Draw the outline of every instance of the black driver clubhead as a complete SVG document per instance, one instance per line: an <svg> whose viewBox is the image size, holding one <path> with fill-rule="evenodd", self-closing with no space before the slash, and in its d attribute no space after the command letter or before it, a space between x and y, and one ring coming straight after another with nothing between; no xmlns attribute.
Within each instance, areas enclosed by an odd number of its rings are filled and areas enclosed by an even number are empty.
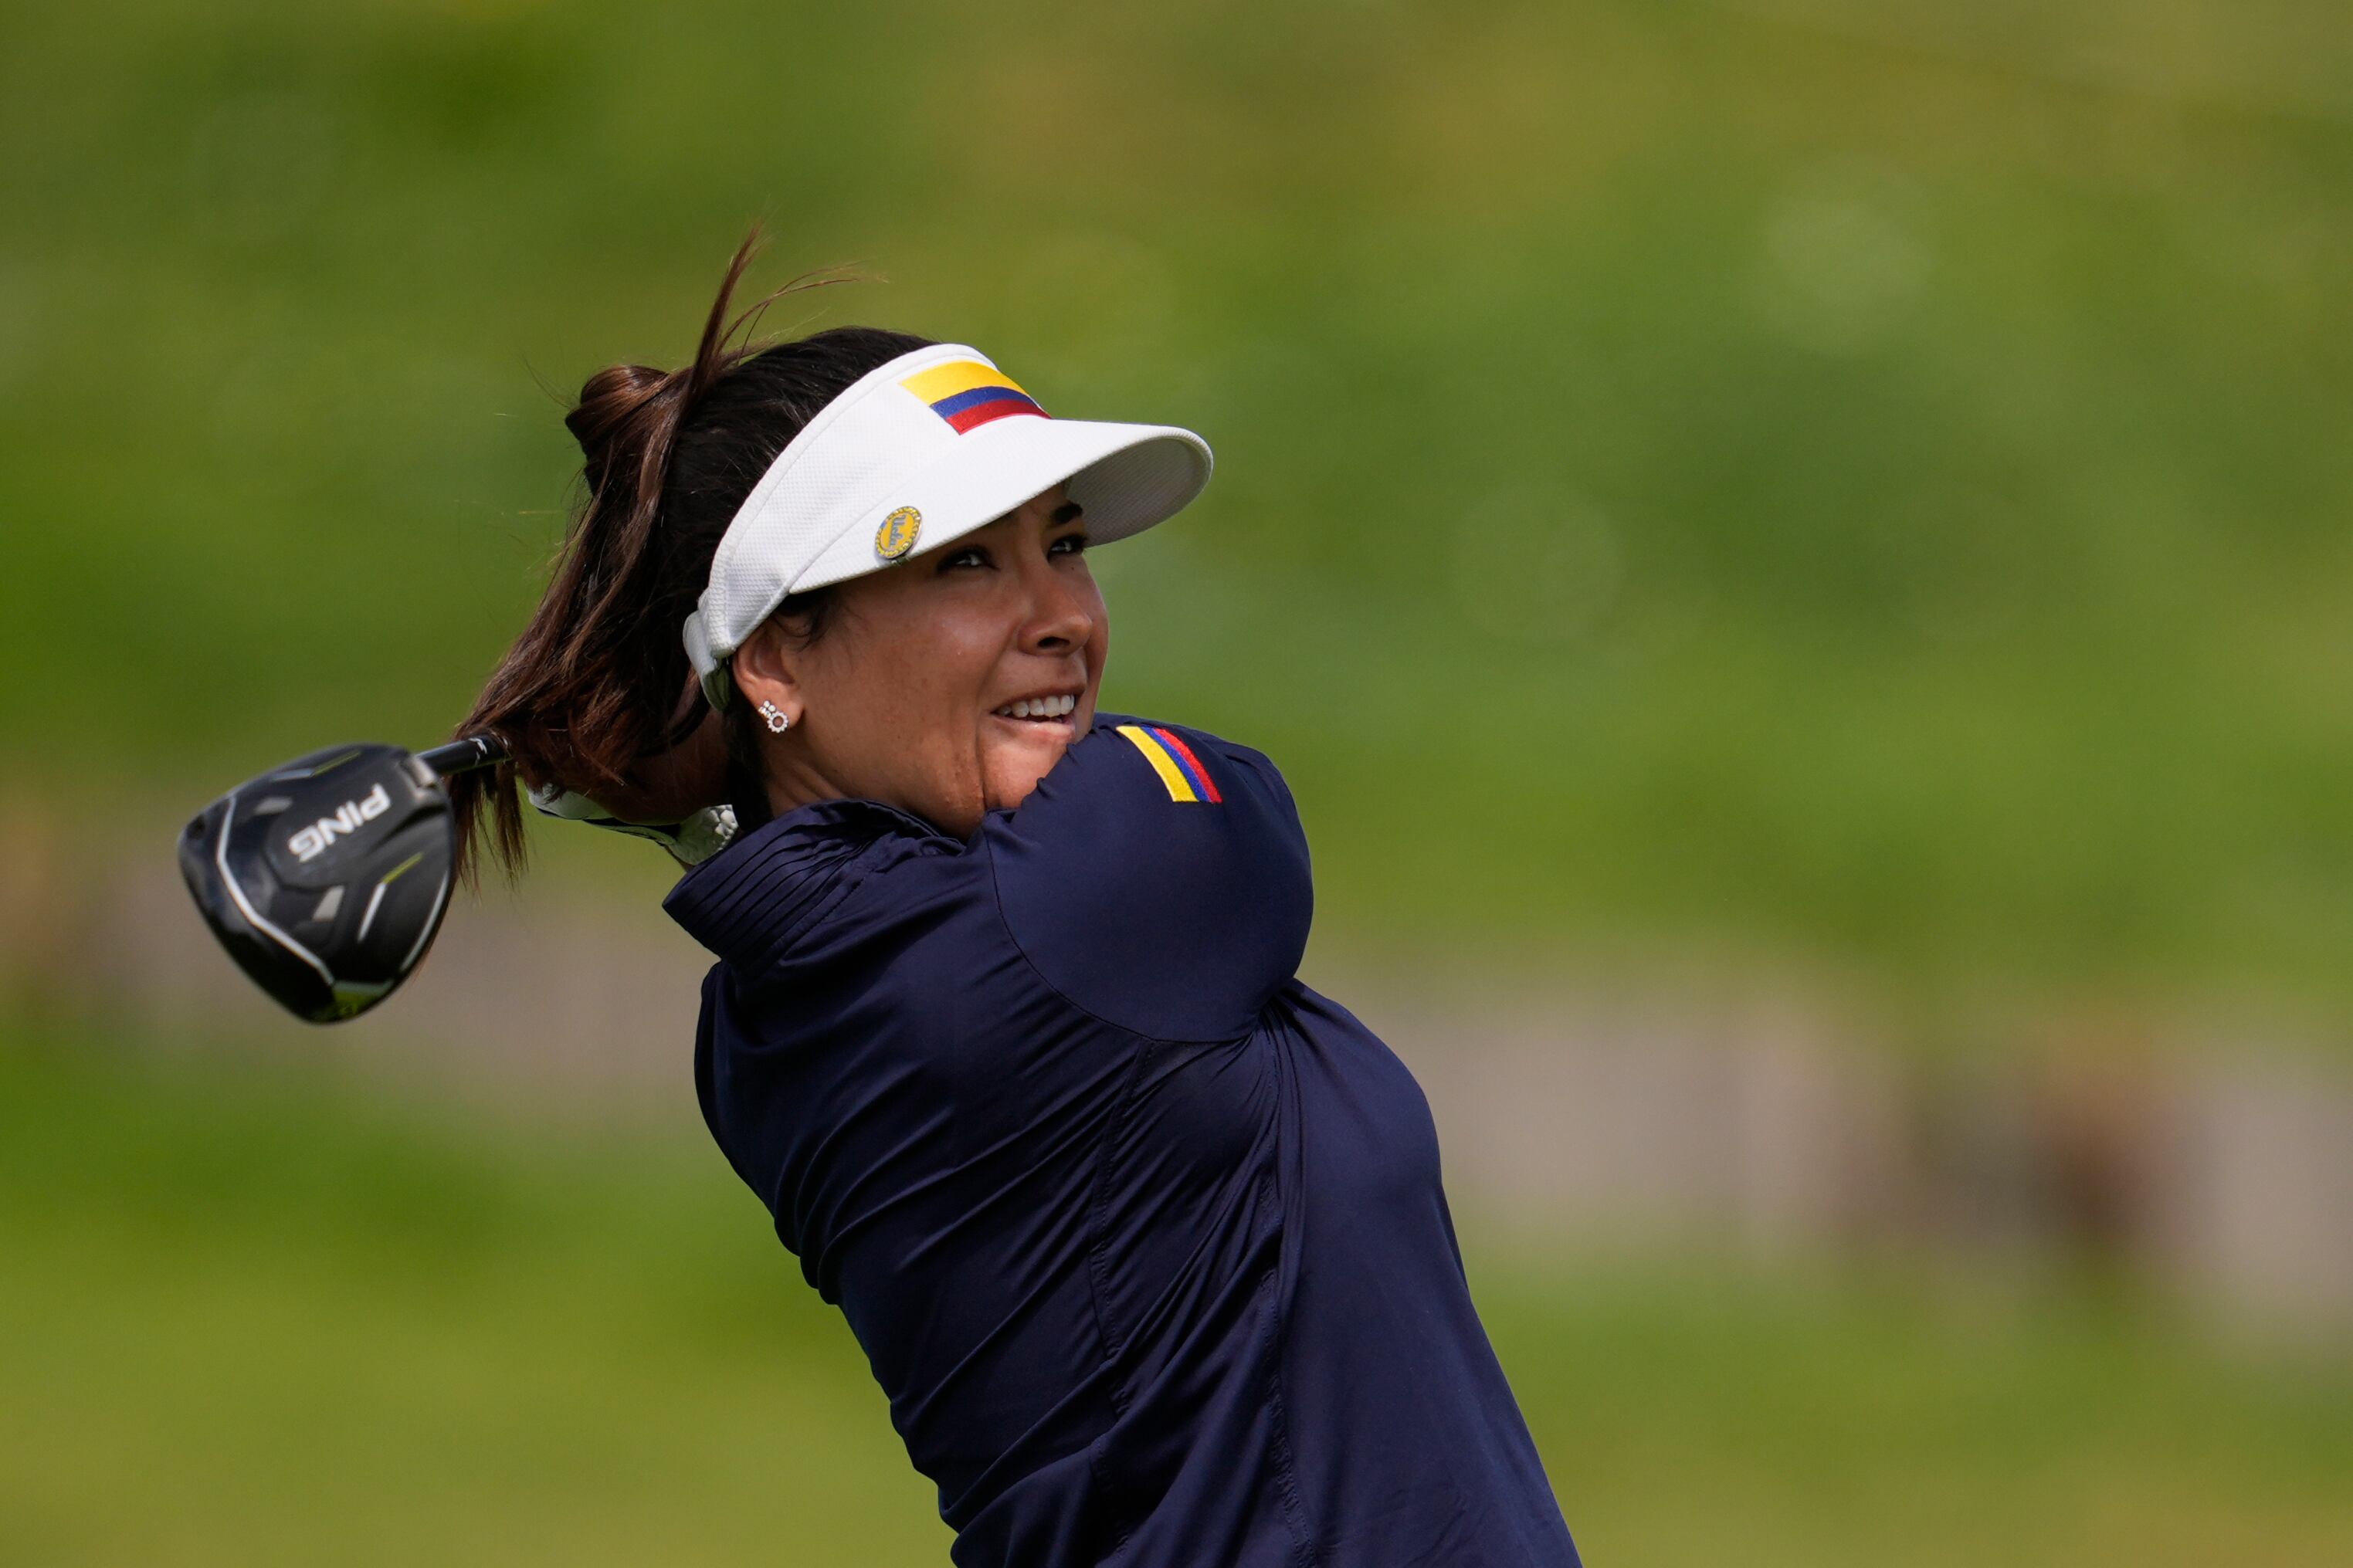
<svg viewBox="0 0 2353 1568"><path fill-rule="evenodd" d="M258 984L297 1016L322 1025L351 1018L382 1002L415 970L431 946L448 904L455 850L455 825L445 787L429 763L391 744L354 744L312 752L237 787L196 815L178 839L180 866L201 914L232 958Z"/></svg>

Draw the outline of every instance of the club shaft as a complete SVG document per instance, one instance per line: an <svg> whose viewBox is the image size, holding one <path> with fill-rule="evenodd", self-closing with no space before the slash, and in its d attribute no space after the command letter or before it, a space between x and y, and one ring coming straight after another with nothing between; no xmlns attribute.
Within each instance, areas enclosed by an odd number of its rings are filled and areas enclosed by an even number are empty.
<svg viewBox="0 0 2353 1568"><path fill-rule="evenodd" d="M465 737L444 745L416 753L414 758L437 775L445 777L455 773L493 765L507 759L506 748L495 736L483 733Z"/></svg>

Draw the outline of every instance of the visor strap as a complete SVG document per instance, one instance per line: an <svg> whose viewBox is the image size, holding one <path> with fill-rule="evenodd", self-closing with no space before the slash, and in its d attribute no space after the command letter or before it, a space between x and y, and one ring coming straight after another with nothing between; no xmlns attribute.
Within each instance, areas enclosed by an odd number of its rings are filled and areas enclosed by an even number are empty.
<svg viewBox="0 0 2353 1568"><path fill-rule="evenodd" d="M683 622L682 643L710 706L715 711L725 710L733 692L733 684L723 659L712 652L702 610L699 605Z"/></svg>

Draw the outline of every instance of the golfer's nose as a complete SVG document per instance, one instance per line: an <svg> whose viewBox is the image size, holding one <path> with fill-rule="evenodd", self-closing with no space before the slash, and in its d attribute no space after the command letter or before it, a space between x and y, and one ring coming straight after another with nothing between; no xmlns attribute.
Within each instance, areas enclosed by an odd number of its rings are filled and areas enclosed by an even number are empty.
<svg viewBox="0 0 2353 1568"><path fill-rule="evenodd" d="M1028 569L1029 611L1021 645L1026 651L1046 654L1065 653L1085 646L1095 629L1095 611L1071 574L1042 559Z"/></svg>

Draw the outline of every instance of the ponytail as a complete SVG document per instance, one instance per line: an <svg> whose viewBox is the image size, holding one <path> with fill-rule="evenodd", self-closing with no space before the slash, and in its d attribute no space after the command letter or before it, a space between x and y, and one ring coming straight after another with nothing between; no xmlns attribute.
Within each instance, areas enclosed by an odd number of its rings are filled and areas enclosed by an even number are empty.
<svg viewBox="0 0 2353 1568"><path fill-rule="evenodd" d="M925 341L877 329L839 328L769 347L746 341L765 308L785 294L844 279L839 274L800 278L730 319L733 293L760 245L756 226L732 257L691 363L668 373L640 365L613 365L590 376L565 423L582 448L584 496L535 614L496 668L457 732L498 735L510 757L495 768L451 777L460 875L474 877L485 847L512 876L526 858L519 782L596 795L628 791L634 768L691 736L709 714L681 643L681 626L703 588L721 536L754 485L807 419L867 372ZM740 721L729 727L730 795L747 826L765 816L754 747ZM822 589L779 613L817 610Z"/></svg>

